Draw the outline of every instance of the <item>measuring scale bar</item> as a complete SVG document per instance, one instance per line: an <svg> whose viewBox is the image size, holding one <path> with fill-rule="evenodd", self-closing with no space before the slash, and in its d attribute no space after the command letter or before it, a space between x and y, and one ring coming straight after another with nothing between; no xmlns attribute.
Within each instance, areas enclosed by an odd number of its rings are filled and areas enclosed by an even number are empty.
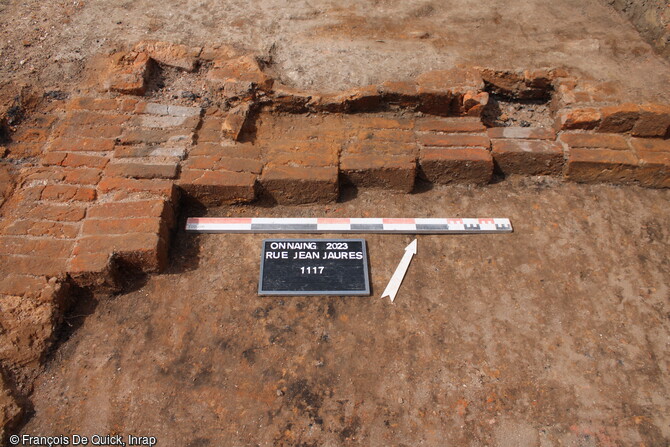
<svg viewBox="0 0 670 447"><path fill-rule="evenodd" d="M207 233L362 233L432 234L510 233L514 230L508 218L202 218L192 217L187 219L185 230L190 232Z"/></svg>

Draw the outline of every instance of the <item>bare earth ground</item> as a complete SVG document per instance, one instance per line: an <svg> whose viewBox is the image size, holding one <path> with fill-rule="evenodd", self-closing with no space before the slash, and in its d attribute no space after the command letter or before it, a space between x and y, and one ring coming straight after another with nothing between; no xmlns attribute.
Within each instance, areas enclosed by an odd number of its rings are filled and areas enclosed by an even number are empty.
<svg viewBox="0 0 670 447"><path fill-rule="evenodd" d="M171 268L130 293L102 301L71 338L61 346L35 387L35 413L23 433L140 434L156 436L162 446L334 445L525 446L667 446L670 439L670 229L670 191L608 186L583 186L539 178L509 180L483 188L442 187L410 196L363 190L332 206L227 207L210 210L209 216L486 216L511 218L516 232L508 235L419 236L417 253L394 305L379 297L411 238L407 235L367 235L373 297L260 297L256 295L262 235L210 235L178 234Z"/></svg>
<svg viewBox="0 0 670 447"><path fill-rule="evenodd" d="M608 81L620 81L626 86L622 100L636 102L666 102L670 97L670 65L656 55L627 21L602 0L565 0L554 2L539 0L503 0L492 3L472 0L418 1L379 0L361 2L357 1L208 0L159 2L146 0L120 1L116 0L76 1L0 0L0 79L16 79L40 84L48 90L63 90L77 82L87 59L94 54L147 38L198 46L213 42L235 44L271 57L276 75L286 84L325 91L342 89L390 80L407 80L423 72L461 65L508 69L529 69L541 67L561 67L570 69L577 75Z"/></svg>

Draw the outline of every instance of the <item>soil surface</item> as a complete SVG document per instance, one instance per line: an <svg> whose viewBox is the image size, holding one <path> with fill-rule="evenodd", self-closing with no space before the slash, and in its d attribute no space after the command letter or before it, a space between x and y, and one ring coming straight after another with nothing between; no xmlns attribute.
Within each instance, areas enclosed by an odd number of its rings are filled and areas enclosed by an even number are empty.
<svg viewBox="0 0 670 447"><path fill-rule="evenodd" d="M262 235L177 234L169 272L149 278L130 292L73 310L67 322L78 329L60 346L38 380L33 397L34 415L22 431L31 434L132 434L158 437L160 446L334 446L338 445L455 446L667 446L670 441L670 212L670 191L627 187L575 185L544 178L513 178L484 188L440 187L407 196L378 191L347 192L343 202L327 206L234 206L208 210L210 216L510 217L515 233L503 235L419 235L417 252L394 304L379 297L412 237L408 235L367 235L373 293L370 297L258 297L257 290ZM181 216L198 215L203 211L189 210Z"/></svg>
<svg viewBox="0 0 670 447"><path fill-rule="evenodd" d="M92 55L135 44L138 40L153 39L198 46L214 43L234 44L265 55L271 62L270 68L285 84L325 91L379 83L388 80L407 80L423 72L463 65L506 69L567 68L579 76L623 83L622 102L664 102L670 100L670 65L653 51L626 19L602 0L567 0L552 2L541 0L501 0L494 3L473 0L417 1L384 0L360 1L303 0L287 2L280 0L173 0L168 2L101 0L0 0L0 79L33 83L54 91L65 90L78 82L86 62Z"/></svg>

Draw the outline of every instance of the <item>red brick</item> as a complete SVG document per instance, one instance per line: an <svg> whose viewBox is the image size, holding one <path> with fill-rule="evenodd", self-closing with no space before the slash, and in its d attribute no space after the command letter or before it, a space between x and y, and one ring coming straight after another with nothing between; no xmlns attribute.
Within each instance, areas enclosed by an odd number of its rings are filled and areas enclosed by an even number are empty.
<svg viewBox="0 0 670 447"><path fill-rule="evenodd" d="M365 140L363 141L357 141L347 146L347 152L352 153L376 153L388 155L416 155L418 152L417 145L413 143L411 144L405 143L378 141Z"/></svg>
<svg viewBox="0 0 670 447"><path fill-rule="evenodd" d="M488 148L490 145L490 139L485 135L459 134L451 134L447 135L437 134L424 134L417 137L420 144L427 146L450 147L473 147Z"/></svg>
<svg viewBox="0 0 670 447"><path fill-rule="evenodd" d="M141 41L134 48L135 51L144 52L148 54L150 58L162 64L182 69L188 72L192 72L196 69L199 55L202 49L199 47L189 47L182 45L165 42L155 41Z"/></svg>
<svg viewBox="0 0 670 447"><path fill-rule="evenodd" d="M615 134L580 133L563 133L559 139L573 148L598 148L620 150L628 150L629 146L626 140L623 136Z"/></svg>
<svg viewBox="0 0 670 447"><path fill-rule="evenodd" d="M68 110L80 110L103 111L109 111L116 110L119 104L116 99L85 97L79 97L70 101L67 107Z"/></svg>
<svg viewBox="0 0 670 447"><path fill-rule="evenodd" d="M248 104L243 104L230 110L227 115L221 126L221 132L224 137L237 141L238 140L250 113L250 108Z"/></svg>
<svg viewBox="0 0 670 447"><path fill-rule="evenodd" d="M189 151L189 156L217 156L235 158L253 158L260 159L261 155L261 151L260 147L252 144L229 144L224 145L217 143L203 143L201 142Z"/></svg>
<svg viewBox="0 0 670 447"><path fill-rule="evenodd" d="M501 139L492 141L492 154L496 165L501 172L506 175L513 174L538 175L558 175L562 173L564 160L563 151L561 145L552 141L515 139Z"/></svg>
<svg viewBox="0 0 670 447"><path fill-rule="evenodd" d="M98 185L98 191L104 194L111 192L124 193L128 194L135 193L147 193L159 195L169 199L174 202L176 199L176 193L173 180L153 179L149 180L145 179L134 179L122 177L104 177Z"/></svg>
<svg viewBox="0 0 670 447"><path fill-rule="evenodd" d="M461 113L461 108L462 96L469 91L478 92L483 90L484 84L481 76L478 71L471 69L464 69L456 68L454 69L428 72L422 74L417 77L419 100L419 110L428 113L438 115L452 115Z"/></svg>
<svg viewBox="0 0 670 447"><path fill-rule="evenodd" d="M71 169L66 169L64 172L65 176L64 180L66 183L84 185L95 185L99 182L101 173L101 169L91 168L75 168Z"/></svg>
<svg viewBox="0 0 670 447"><path fill-rule="evenodd" d="M48 130L44 129L36 128L20 128L16 133L12 135L12 140L17 142L26 143L39 144L43 144L46 140L48 136Z"/></svg>
<svg viewBox="0 0 670 447"><path fill-rule="evenodd" d="M407 107L412 106L416 106L418 103L418 87L416 83L412 82L401 82L387 81L382 84L379 89L380 92L384 101L389 103Z"/></svg>
<svg viewBox="0 0 670 447"><path fill-rule="evenodd" d="M90 207L87 214L87 218L96 219L103 219L107 218L116 219L120 219L140 217L162 217L167 220L172 213L171 207L167 201L160 199L145 200L128 202L116 202L96 204Z"/></svg>
<svg viewBox="0 0 670 447"><path fill-rule="evenodd" d="M492 139L523 139L546 140L555 140L556 136L556 132L552 129L539 127L496 127L488 129L488 136Z"/></svg>
<svg viewBox="0 0 670 447"><path fill-rule="evenodd" d="M599 132L612 133L624 133L630 131L635 125L640 115L640 107L634 104L625 104L621 105L601 108L602 120L598 130Z"/></svg>
<svg viewBox="0 0 670 447"><path fill-rule="evenodd" d="M27 169L24 173L24 178L26 183L37 181L60 182L65 178L65 170L59 167L36 167Z"/></svg>
<svg viewBox="0 0 670 447"><path fill-rule="evenodd" d="M486 92L478 92L468 91L463 95L462 100L462 104L460 110L461 114L473 117L480 117L485 108L489 101L489 94Z"/></svg>
<svg viewBox="0 0 670 447"><path fill-rule="evenodd" d="M112 114L84 111L76 111L68 114L63 124L64 126L76 128L83 127L112 126L117 126L125 124L130 118L129 116L117 114Z"/></svg>
<svg viewBox="0 0 670 447"><path fill-rule="evenodd" d="M362 127L372 129L396 129L411 130L414 125L414 120L405 118L392 118L375 116L371 116L364 114L359 115L354 115L363 118L354 124Z"/></svg>
<svg viewBox="0 0 670 447"><path fill-rule="evenodd" d="M138 99L134 98L124 98L119 101L119 110L122 112L133 112L138 105L139 101Z"/></svg>
<svg viewBox="0 0 670 447"><path fill-rule="evenodd" d="M26 220L18 220L13 222L4 229L4 233L8 235L17 235L46 236L56 238L69 239L76 238L79 232L80 226L79 224L45 221L28 219Z"/></svg>
<svg viewBox="0 0 670 447"><path fill-rule="evenodd" d="M66 222L77 222L83 219L86 213L86 208L83 206L78 206L71 204L65 204L61 205L55 204L40 204L29 210L25 217L32 219L59 221Z"/></svg>
<svg viewBox="0 0 670 447"><path fill-rule="evenodd" d="M158 234L167 239L168 233L168 229L164 220L158 217L143 217L139 218L113 219L86 219L83 224L82 231L82 235L97 235L116 234L139 233L153 233Z"/></svg>
<svg viewBox="0 0 670 447"><path fill-rule="evenodd" d="M331 113L341 113L345 112L356 113L369 112L378 110L381 105L381 96L376 85L370 85L330 94L314 95L309 103L310 108L317 111L323 111Z"/></svg>
<svg viewBox="0 0 670 447"><path fill-rule="evenodd" d="M284 152L277 153L273 153L267 157L267 166L282 166L280 165L299 167L321 167L336 166L338 162L338 154L330 152L326 153Z"/></svg>
<svg viewBox="0 0 670 447"><path fill-rule="evenodd" d="M122 290L125 276L118 267L113 255L109 253L91 253L89 254L80 254L72 257L67 264L67 270L70 281L82 288L96 292L108 294L118 292Z"/></svg>
<svg viewBox="0 0 670 447"><path fill-rule="evenodd" d="M256 196L256 175L248 173L243 173L224 171L210 171L202 170L186 169L182 171L178 184L191 198L195 199L206 206L215 206L223 204L240 203L252 202Z"/></svg>
<svg viewBox="0 0 670 447"><path fill-rule="evenodd" d="M44 289L48 288L49 284L48 279L42 276L33 276L11 273L0 277L0 294L18 296L39 296Z"/></svg>
<svg viewBox="0 0 670 447"><path fill-rule="evenodd" d="M224 86L224 94L229 93L236 96L245 94L255 88L267 91L271 90L273 83L273 79L262 71L261 67L253 56L245 55L232 59L220 61L215 61L214 67L209 70L206 76L208 81ZM233 87L231 91L226 91L226 83L229 87Z"/></svg>
<svg viewBox="0 0 670 447"><path fill-rule="evenodd" d="M407 130L385 129L368 129L360 132L356 137L360 140L371 140L388 141L406 143L413 143L415 140L415 136L413 132Z"/></svg>
<svg viewBox="0 0 670 447"><path fill-rule="evenodd" d="M425 176L429 181L440 184L455 183L463 183L486 184L491 180L493 173L493 160L489 151L481 148L445 149L437 148L423 148L420 154L420 165Z"/></svg>
<svg viewBox="0 0 670 447"><path fill-rule="evenodd" d="M118 138L122 132L122 126L115 125L111 126L103 125L105 126L61 126L55 130L55 135L59 137L74 138L99 138L110 139Z"/></svg>
<svg viewBox="0 0 670 447"><path fill-rule="evenodd" d="M265 192L278 203L283 204L323 203L336 202L339 193L338 176L338 169L334 167L306 167L273 166L265 168L260 181Z"/></svg>
<svg viewBox="0 0 670 447"><path fill-rule="evenodd" d="M67 258L71 253L74 242L69 240L46 238L30 238L19 236L0 236L0 254L5 255L23 255L40 256L47 259L52 258Z"/></svg>
<svg viewBox="0 0 670 447"><path fill-rule="evenodd" d="M168 244L156 233L127 233L118 235L90 236L85 236L80 239L73 252L75 256L110 253L125 264L146 272L157 272L162 270L167 266Z"/></svg>
<svg viewBox="0 0 670 447"><path fill-rule="evenodd" d="M415 130L420 131L431 131L451 133L466 132L466 133L479 132L484 132L486 128L479 118L461 117L463 118L430 118L418 119L416 122Z"/></svg>
<svg viewBox="0 0 670 447"><path fill-rule="evenodd" d="M143 162L115 162L113 161L106 166L105 173L106 176L119 177L130 177L140 179L150 179L161 178L169 179L177 177L177 163L157 163L149 161Z"/></svg>
<svg viewBox="0 0 670 447"><path fill-rule="evenodd" d="M37 276L42 275L51 277L61 275L66 272L67 257L61 258L45 256L41 254L37 255L0 255L0 266L11 266L11 271L16 274L33 275Z"/></svg>
<svg viewBox="0 0 670 447"><path fill-rule="evenodd" d="M103 169L110 159L104 156L88 155L77 153L55 152L49 152L42 157L42 164L47 165L55 165L71 167L86 167Z"/></svg>
<svg viewBox="0 0 670 447"><path fill-rule="evenodd" d="M106 89L126 94L143 95L146 89L146 83L154 65L152 61L146 53L142 52L131 52L124 54L118 54L113 56L113 64L104 83Z"/></svg>
<svg viewBox="0 0 670 447"><path fill-rule="evenodd" d="M641 105L640 117L630 133L633 135L643 137L663 137L670 136L670 106L657 104Z"/></svg>
<svg viewBox="0 0 670 447"><path fill-rule="evenodd" d="M601 114L599 110L594 108L580 108L576 109L564 109L559 112L556 124L559 130L573 130L578 129L591 130L597 128L600 124L601 118Z"/></svg>
<svg viewBox="0 0 670 447"><path fill-rule="evenodd" d="M84 138L58 138L53 141L49 147L49 151L58 151L77 152L81 151L102 152L108 152L114 150L115 141L110 139Z"/></svg>
<svg viewBox="0 0 670 447"><path fill-rule="evenodd" d="M346 154L341 157L340 168L342 177L349 183L357 186L383 188L406 192L411 192L414 186L416 171L416 158L410 155L404 156L389 156L382 154Z"/></svg>
<svg viewBox="0 0 670 447"><path fill-rule="evenodd" d="M604 182L623 183L630 183L636 180L636 173L638 161L637 157L628 151L601 149L584 149L574 148L569 151L567 164L566 177L571 180L586 183Z"/></svg>
<svg viewBox="0 0 670 447"><path fill-rule="evenodd" d="M648 152L670 152L670 139L665 139L631 138L631 145L636 151L641 152L641 151Z"/></svg>
<svg viewBox="0 0 670 447"><path fill-rule="evenodd" d="M639 166L636 178L642 186L660 188L670 188L670 152L638 152L639 160Z"/></svg>
<svg viewBox="0 0 670 447"><path fill-rule="evenodd" d="M295 113L303 113L307 111L307 105L312 97L309 93L280 84L276 81L273 86L273 99L272 103L275 110L284 112Z"/></svg>
<svg viewBox="0 0 670 447"><path fill-rule="evenodd" d="M75 201L88 202L96 200L96 192L94 188L88 187L82 187L71 185L47 185L42 192L41 197L42 200L62 201Z"/></svg>

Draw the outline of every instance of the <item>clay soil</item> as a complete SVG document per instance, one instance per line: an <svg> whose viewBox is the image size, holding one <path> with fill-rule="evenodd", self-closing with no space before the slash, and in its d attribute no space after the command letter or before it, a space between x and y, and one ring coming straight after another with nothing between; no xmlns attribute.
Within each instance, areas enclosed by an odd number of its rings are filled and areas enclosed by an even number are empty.
<svg viewBox="0 0 670 447"><path fill-rule="evenodd" d="M326 206L224 207L208 211L210 216L491 216L512 218L515 232L507 235L419 235L418 249L395 303L379 297L412 235L367 235L373 293L371 297L258 297L257 291L262 235L177 234L168 273L151 277L127 294L82 304L67 320L77 331L61 346L36 384L33 415L23 433L140 434L156 436L163 446L335 445L666 446L670 437L670 382L669 377L670 285L670 191L646 190L634 187L581 186L544 178L515 178L483 188L441 187L408 196L378 191L346 192L344 202ZM182 215L198 215L203 211L191 208Z"/></svg>

